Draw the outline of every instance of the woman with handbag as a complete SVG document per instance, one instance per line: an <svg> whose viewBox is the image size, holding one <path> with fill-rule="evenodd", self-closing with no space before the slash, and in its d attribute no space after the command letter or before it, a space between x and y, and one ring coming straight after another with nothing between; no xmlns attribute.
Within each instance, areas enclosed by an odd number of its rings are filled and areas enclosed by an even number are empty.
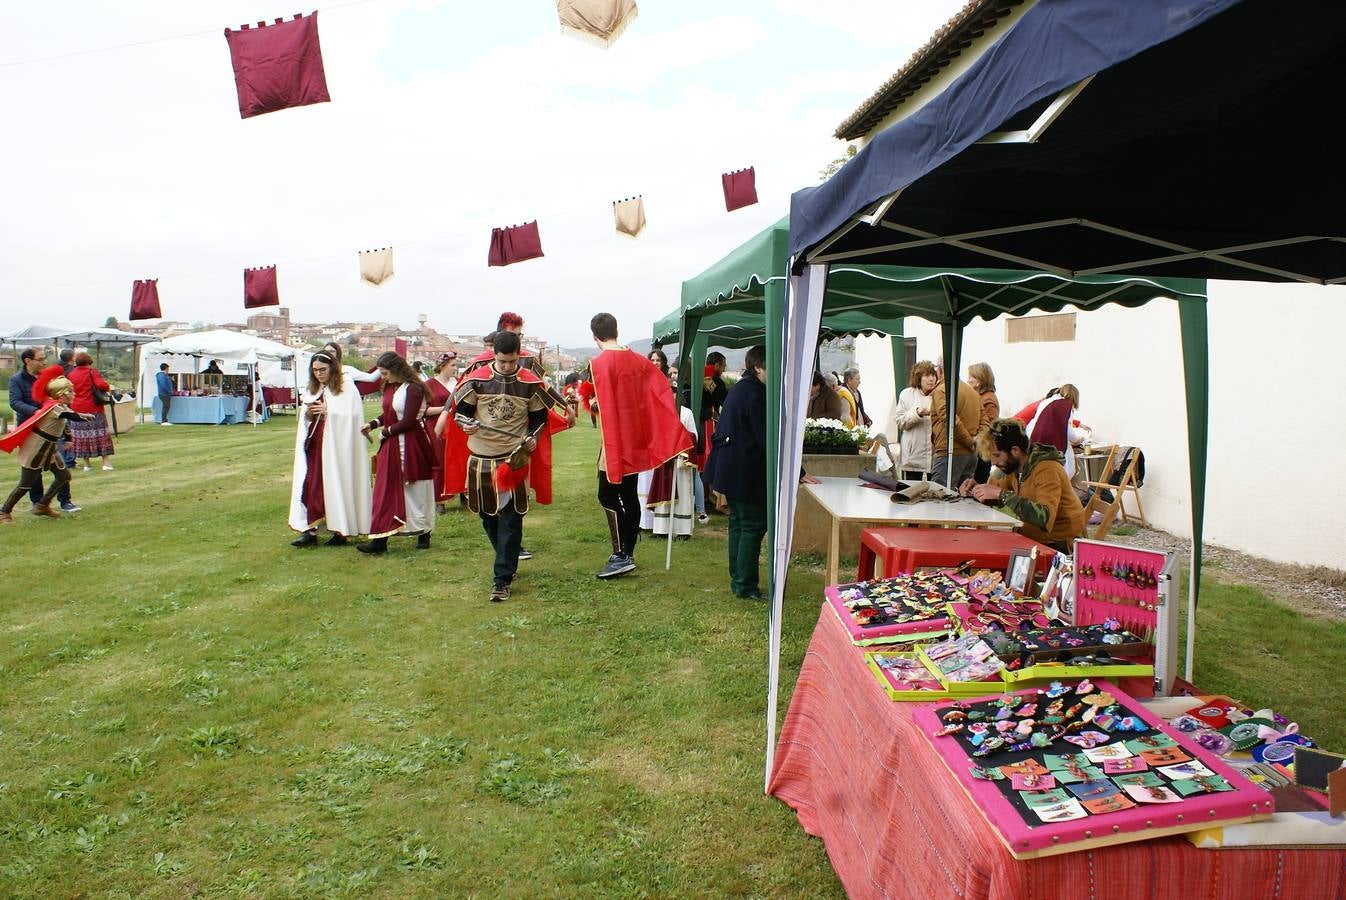
<svg viewBox="0 0 1346 900"><path fill-rule="evenodd" d="M92 420L74 420L70 421L71 444L75 458L83 460L83 472L91 471L90 461L94 456L101 457L103 471L112 471L113 467L109 462L109 457L115 453L103 408L112 402L111 387L94 366L92 358L86 351L79 351L74 357L74 366L66 376L74 387L74 399L70 407L74 412L92 415Z"/></svg>

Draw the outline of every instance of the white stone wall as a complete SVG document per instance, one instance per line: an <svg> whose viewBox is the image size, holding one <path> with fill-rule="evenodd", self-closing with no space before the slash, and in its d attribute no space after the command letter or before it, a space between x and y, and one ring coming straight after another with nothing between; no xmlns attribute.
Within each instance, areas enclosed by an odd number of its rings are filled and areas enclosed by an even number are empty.
<svg viewBox="0 0 1346 900"><path fill-rule="evenodd" d="M1212 281L1209 306L1211 396L1205 541L1280 561L1346 569L1346 470L1346 407L1334 384L1346 328L1346 288ZM995 373L1003 414L1010 415L1051 387L1069 380L1081 389L1080 419L1093 427L1096 442L1134 444L1146 452L1147 476L1141 497L1151 525L1190 537L1187 431L1177 304L1160 300L1138 309L1108 308L1078 314L1075 342L1005 344L1005 321L977 322L966 330L962 364L987 361ZM861 338L855 349L868 411L892 436L895 399L888 339ZM918 359L933 359L941 352L938 327L909 318L905 330L917 339Z"/></svg>

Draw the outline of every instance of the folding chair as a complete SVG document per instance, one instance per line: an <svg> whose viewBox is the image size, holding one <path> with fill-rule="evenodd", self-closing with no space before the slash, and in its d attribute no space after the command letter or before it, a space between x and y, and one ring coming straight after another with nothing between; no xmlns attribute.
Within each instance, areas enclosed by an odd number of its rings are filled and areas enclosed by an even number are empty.
<svg viewBox="0 0 1346 900"><path fill-rule="evenodd" d="M1127 448L1119 454L1122 448L1113 445L1103 470L1108 473L1107 481L1084 481L1084 485L1090 489L1091 495L1085 510L1086 524L1096 511L1101 515L1101 522L1089 537L1094 540L1101 540L1107 535L1119 514L1123 522L1140 524L1149 527L1144 514L1139 492L1141 477L1139 473L1143 456L1139 448ZM1129 515L1123 502L1127 491L1133 494L1137 512L1136 516ZM1110 495L1110 500L1104 498L1105 491Z"/></svg>

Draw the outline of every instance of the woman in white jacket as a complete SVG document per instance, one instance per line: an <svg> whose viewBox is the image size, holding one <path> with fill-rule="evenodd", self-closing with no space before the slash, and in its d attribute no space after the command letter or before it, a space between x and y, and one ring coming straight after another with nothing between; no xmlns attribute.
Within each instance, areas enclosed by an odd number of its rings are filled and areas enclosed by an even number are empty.
<svg viewBox="0 0 1346 900"><path fill-rule="evenodd" d="M289 526L301 535L291 543L299 548L316 544L318 525L325 525L331 536L326 543L335 546L346 544L352 536L369 534L372 502L368 444L360 431L364 419L362 402L355 386L345 383L339 359L325 350L311 356L309 383L301 393L294 459Z"/></svg>
<svg viewBox="0 0 1346 900"><path fill-rule="evenodd" d="M913 366L910 375L910 385L901 392L898 398L896 417L899 433L900 459L898 467L902 479L908 481L927 479L932 460L930 411L932 394L938 382L938 378L934 365L928 361L920 361Z"/></svg>

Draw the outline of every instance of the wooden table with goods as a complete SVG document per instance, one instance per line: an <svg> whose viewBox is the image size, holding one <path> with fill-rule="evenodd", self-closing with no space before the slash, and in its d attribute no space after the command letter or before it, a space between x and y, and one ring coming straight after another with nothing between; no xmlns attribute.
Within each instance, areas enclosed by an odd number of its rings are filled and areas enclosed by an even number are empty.
<svg viewBox="0 0 1346 900"><path fill-rule="evenodd" d="M890 492L867 487L855 478L822 477L817 484L801 485L820 505L830 520L830 534L825 585L839 583L840 529L843 521L876 525L896 525L953 528L957 527L1015 529L1020 523L1018 519L970 498L948 501L929 500L906 503L892 502Z"/></svg>

